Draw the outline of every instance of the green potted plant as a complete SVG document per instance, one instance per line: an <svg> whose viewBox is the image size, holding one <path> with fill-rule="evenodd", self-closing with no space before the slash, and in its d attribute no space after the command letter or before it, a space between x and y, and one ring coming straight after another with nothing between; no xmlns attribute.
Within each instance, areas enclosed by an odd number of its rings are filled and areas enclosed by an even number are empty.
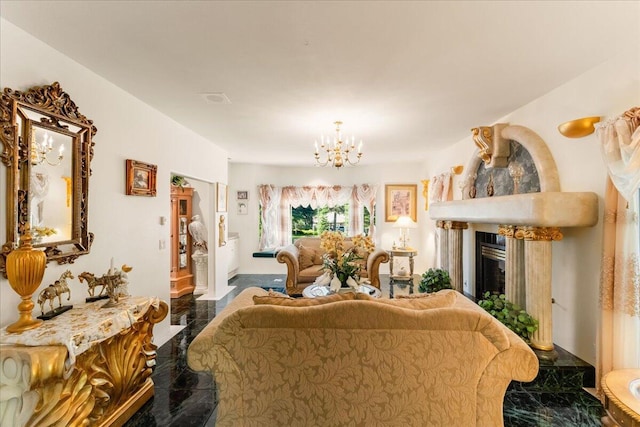
<svg viewBox="0 0 640 427"><path fill-rule="evenodd" d="M538 328L538 321L530 316L526 311L517 305L507 300L504 294L493 294L486 292L478 303L485 310L519 336L529 345L531 336Z"/></svg>
<svg viewBox="0 0 640 427"><path fill-rule="evenodd" d="M184 176L176 175L172 175L171 178L171 184L182 188L183 187L187 184L187 182Z"/></svg>
<svg viewBox="0 0 640 427"><path fill-rule="evenodd" d="M449 274L447 270L430 268L429 270L422 274L421 280L419 284L419 288L420 292L427 293L436 292L443 289L452 289L451 280Z"/></svg>

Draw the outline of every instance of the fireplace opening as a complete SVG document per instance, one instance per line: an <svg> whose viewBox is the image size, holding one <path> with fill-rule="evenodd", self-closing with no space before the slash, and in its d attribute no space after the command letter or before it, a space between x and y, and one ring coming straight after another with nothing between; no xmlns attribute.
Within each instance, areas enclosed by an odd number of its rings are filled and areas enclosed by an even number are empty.
<svg viewBox="0 0 640 427"><path fill-rule="evenodd" d="M476 232L476 298L482 298L485 292L489 292L493 294L498 294L505 293L505 260L506 256L505 247L505 241L504 237L494 233Z"/></svg>

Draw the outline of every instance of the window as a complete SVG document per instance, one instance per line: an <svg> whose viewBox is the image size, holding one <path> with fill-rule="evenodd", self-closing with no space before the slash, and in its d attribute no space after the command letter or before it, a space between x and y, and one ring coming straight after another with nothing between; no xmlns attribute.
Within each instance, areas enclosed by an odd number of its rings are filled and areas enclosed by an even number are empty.
<svg viewBox="0 0 640 427"><path fill-rule="evenodd" d="M314 209L309 206L303 207L296 207L291 209L292 223L292 238L294 241L300 237L313 236L318 236L327 230L334 231L338 231L348 234L349 230L348 216L349 212L349 205L346 204L330 208L325 207Z"/></svg>
<svg viewBox="0 0 640 427"><path fill-rule="evenodd" d="M258 187L260 210L260 250L288 245L297 238L308 235L316 236L325 230L338 230L350 235L366 233L374 238L375 231L368 220L375 220L374 208L377 186L366 184L356 185L347 187L337 186L296 187L292 186L281 187L265 184ZM327 205L338 205L334 208L328 208Z"/></svg>

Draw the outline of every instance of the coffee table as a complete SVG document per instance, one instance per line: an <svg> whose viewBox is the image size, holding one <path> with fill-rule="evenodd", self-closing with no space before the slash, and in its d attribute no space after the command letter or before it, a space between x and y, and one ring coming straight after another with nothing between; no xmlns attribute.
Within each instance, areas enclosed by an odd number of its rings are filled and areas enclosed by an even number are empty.
<svg viewBox="0 0 640 427"><path fill-rule="evenodd" d="M323 285L312 284L304 289L302 293L303 297L309 298L313 298L333 294L329 286ZM379 298L381 295L381 291L377 288L369 284L360 284L358 287L356 292L367 294L375 298ZM337 292L353 292L353 289L349 288L342 288Z"/></svg>

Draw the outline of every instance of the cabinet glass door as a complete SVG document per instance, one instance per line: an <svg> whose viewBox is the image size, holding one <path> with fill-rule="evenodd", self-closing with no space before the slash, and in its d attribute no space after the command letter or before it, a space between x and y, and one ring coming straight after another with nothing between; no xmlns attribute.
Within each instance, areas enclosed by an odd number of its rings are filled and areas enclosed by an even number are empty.
<svg viewBox="0 0 640 427"><path fill-rule="evenodd" d="M179 229L179 268L181 269L187 267L187 218L182 217L184 218L180 218Z"/></svg>

